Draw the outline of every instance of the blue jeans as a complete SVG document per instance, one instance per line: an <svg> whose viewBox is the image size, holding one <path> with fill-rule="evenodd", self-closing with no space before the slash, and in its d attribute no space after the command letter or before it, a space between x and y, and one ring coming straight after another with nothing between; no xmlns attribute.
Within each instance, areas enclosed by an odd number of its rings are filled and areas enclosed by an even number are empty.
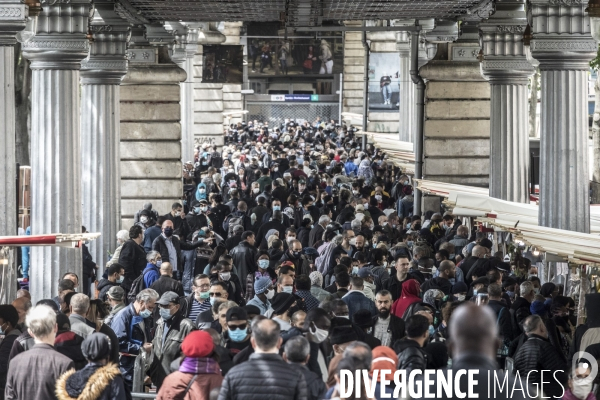
<svg viewBox="0 0 600 400"><path fill-rule="evenodd" d="M185 295L191 293L191 289L196 259L196 249L192 250L182 250L183 267L182 282Z"/></svg>
<svg viewBox="0 0 600 400"><path fill-rule="evenodd" d="M387 102L391 101L392 94L392 90L390 86L391 85L384 85L382 89L382 93L384 101L384 103Z"/></svg>

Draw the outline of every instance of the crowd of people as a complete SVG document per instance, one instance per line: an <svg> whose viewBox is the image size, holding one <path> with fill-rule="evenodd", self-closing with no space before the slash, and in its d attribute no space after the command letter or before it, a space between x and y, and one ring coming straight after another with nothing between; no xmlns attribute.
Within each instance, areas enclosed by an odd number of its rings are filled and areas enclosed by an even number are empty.
<svg viewBox="0 0 600 400"><path fill-rule="evenodd" d="M162 216L149 202L135 215L135 225L117 234L118 246L91 296L77 292L84 284L74 272L63 275L56 298L39 300L34 307L25 289L11 305L0 305L0 392L7 399L127 399L131 394L156 388L158 399L310 399L337 399L341 396L340 370L370 370L479 369L483 371L502 370L527 378L527 385L541 387L547 397L594 400L596 387L586 381L592 367L570 366L575 352L586 351L600 358L600 294L587 295L587 323L578 326L574 300L564 294L562 285L541 282L534 267L517 246L510 254L496 253L490 235L471 228L449 212L435 210L413 215L413 188L409 180L379 148L362 148L353 128L319 120L314 123L287 121L274 128L255 121L230 127L224 148L204 146L196 150L196 161L184 165L185 194ZM554 384L541 385L545 377L538 370L556 371ZM483 379L475 392L487 394ZM363 391L352 398L371 400ZM527 391L521 398L539 397ZM383 390L394 392L393 382Z"/></svg>

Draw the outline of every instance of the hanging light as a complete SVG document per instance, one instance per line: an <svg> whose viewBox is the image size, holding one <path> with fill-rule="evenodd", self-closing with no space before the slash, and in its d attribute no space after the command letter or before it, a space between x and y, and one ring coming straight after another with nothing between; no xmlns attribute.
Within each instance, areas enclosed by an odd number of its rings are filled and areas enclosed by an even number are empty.
<svg viewBox="0 0 600 400"><path fill-rule="evenodd" d="M590 18L591 36L598 42L600 42L600 0L590 0L587 7L585 11L587 12Z"/></svg>
<svg viewBox="0 0 600 400"><path fill-rule="evenodd" d="M537 257L537 255L538 257L540 253L539 251L535 246L532 251L532 254Z"/></svg>

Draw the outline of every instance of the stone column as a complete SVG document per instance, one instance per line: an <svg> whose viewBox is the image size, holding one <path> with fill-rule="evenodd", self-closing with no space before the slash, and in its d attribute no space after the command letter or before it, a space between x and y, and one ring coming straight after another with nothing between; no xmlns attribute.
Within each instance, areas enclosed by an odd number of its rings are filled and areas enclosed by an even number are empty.
<svg viewBox="0 0 600 400"><path fill-rule="evenodd" d="M169 50L169 54L173 62L174 62L187 73L186 80L180 83L181 93L181 100L180 104L181 110L181 151L182 163L189 161L194 161L194 86L194 65L193 58L198 49L198 35L199 31L198 27L193 26L188 26L175 22L167 23L176 31L175 40L175 44L171 45Z"/></svg>
<svg viewBox="0 0 600 400"><path fill-rule="evenodd" d="M127 70L126 50L130 29L129 24L115 13L115 2L111 0L102 0L94 3L96 9L90 27L93 37L89 57L82 61L81 78L81 93L82 97L81 108L82 171L83 224L89 232L101 232L101 236L89 244L89 250L101 273L107 260L107 252L114 252L116 245L116 234L121 226L120 185L120 153L119 149L120 133L120 83Z"/></svg>
<svg viewBox="0 0 600 400"><path fill-rule="evenodd" d="M410 75L410 62L411 58L410 45L410 35L406 32L398 32L397 48L400 57L399 76L399 111L400 115L399 122L399 140L406 142L414 142L414 125L415 105L414 92L415 86Z"/></svg>
<svg viewBox="0 0 600 400"><path fill-rule="evenodd" d="M15 178L17 173L15 154L15 107L14 46L16 42L16 33L25 28L28 10L26 5L18 0L9 1L1 0L0 5L0 142L0 156L2 160L0 167L0 185L2 189L0 196L0 204L3 211L0 214L0 230L5 235L17 235L17 205Z"/></svg>
<svg viewBox="0 0 600 400"><path fill-rule="evenodd" d="M539 225L582 232L589 232L589 211L588 128L588 84L587 77L590 60L595 57L597 50L597 43L591 38L589 18L585 11L587 1L530 0L531 25L533 32L531 46L532 56L539 61L541 73L541 86L540 191Z"/></svg>
<svg viewBox="0 0 600 400"><path fill-rule="evenodd" d="M31 144L32 178L32 216L31 220L32 234L59 233L81 233L82 219L79 73L81 62L88 54L89 43L86 37L91 6L90 0L73 0L66 2L43 0L42 11L38 17L37 35L23 46L23 55L31 61L32 77ZM60 277L68 271L75 271L81 278L82 262L80 249L54 247L32 247L30 260L33 270L31 282L32 297L34 301L55 296Z"/></svg>
<svg viewBox="0 0 600 400"><path fill-rule="evenodd" d="M528 87L528 77L534 73L534 68L528 60L523 35L527 25L524 0L499 0L496 4L496 13L479 25L483 46L482 74L491 84L490 101L490 196L504 200L529 203L529 186Z"/></svg>

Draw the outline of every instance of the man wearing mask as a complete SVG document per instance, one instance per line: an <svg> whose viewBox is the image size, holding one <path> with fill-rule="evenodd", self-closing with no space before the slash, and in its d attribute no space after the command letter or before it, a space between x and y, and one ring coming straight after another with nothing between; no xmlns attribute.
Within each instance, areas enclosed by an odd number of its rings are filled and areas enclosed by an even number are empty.
<svg viewBox="0 0 600 400"><path fill-rule="evenodd" d="M123 266L125 273L125 279L121 285L126 292L130 291L131 284L143 271L146 265L146 253L141 245L144 240L144 234L142 228L134 225L129 229L129 240L124 244L120 254L118 263Z"/></svg>
<svg viewBox="0 0 600 400"><path fill-rule="evenodd" d="M226 329L223 333L223 339L225 342L225 348L229 350L231 358L232 358L243 350L251 345L250 340L250 335L248 332L248 318L246 310L240 307L232 307L227 310L226 317Z"/></svg>
<svg viewBox="0 0 600 400"><path fill-rule="evenodd" d="M180 203L177 202L172 204L172 211L164 216L166 220L168 220L172 222L174 234L178 236L183 240L187 238L190 233L190 228L186 220L186 216L184 212L183 207Z"/></svg>
<svg viewBox="0 0 600 400"><path fill-rule="evenodd" d="M141 226L144 230L155 225L156 221L153 217L154 214L150 211L145 209L140 211L139 216L139 220L140 221L135 224Z"/></svg>
<svg viewBox="0 0 600 400"><path fill-rule="evenodd" d="M262 224L266 224L273 219L273 217L277 211L283 212L282 203L279 199L273 199L271 206L271 210L264 214L262 220ZM284 226L284 230L291 225L291 221L287 215L283 214L282 221Z"/></svg>
<svg viewBox="0 0 600 400"><path fill-rule="evenodd" d="M253 273L257 271L256 257L257 253L257 249L255 246L255 234L251 231L244 231L241 236L241 241L237 246L233 248L230 254L233 259L233 263L236 267L238 272L238 276L243 279L251 272ZM242 293L244 292L244 288L242 288Z"/></svg>
<svg viewBox="0 0 600 400"><path fill-rule="evenodd" d="M133 384L134 365L138 354L142 351L146 351L150 355L152 350L152 339L151 330L152 322L151 317L155 307L156 302L160 297L156 291L148 288L143 290L136 296L136 300L116 315L111 322L110 326L119 340L119 351L121 354L119 365L126 386L131 392Z"/></svg>
<svg viewBox="0 0 600 400"><path fill-rule="evenodd" d="M275 229L279 234L279 238L285 241L286 231L286 226L284 222L285 217L289 219L281 210L277 210L273 212L272 220L267 222L263 222L262 226L258 230L256 241L256 246L266 249L266 246L261 244L268 239L266 236L269 231Z"/></svg>
<svg viewBox="0 0 600 400"><path fill-rule="evenodd" d="M107 300L107 294L110 289L114 286L120 286L124 279L124 270L122 266L118 263L114 263L108 268L107 273L107 279L102 278L98 284L98 289L99 291L98 298L104 302L108 301Z"/></svg>
<svg viewBox="0 0 600 400"><path fill-rule="evenodd" d="M313 247L314 244L322 240L322 236L327 226L331 221L330 217L326 215L319 216L318 223L312 229L309 234L309 247Z"/></svg>
<svg viewBox="0 0 600 400"><path fill-rule="evenodd" d="M283 255L279 261L282 263L287 261L291 262L294 266L296 272L299 276L300 274L309 275L311 271L310 265L310 261L306 257L302 255L302 247L301 242L293 238L288 244L288 249Z"/></svg>
<svg viewBox="0 0 600 400"><path fill-rule="evenodd" d="M178 237L174 235L173 221L167 219L163 224L162 229L162 234L153 241L152 249L159 252L164 262L170 262L176 279L181 280L182 273L184 267L181 252L183 250L193 250L205 243L211 244L213 239L200 239L194 243L188 243L184 241L180 241Z"/></svg>
<svg viewBox="0 0 600 400"><path fill-rule="evenodd" d="M181 348L181 343L186 336L195 329L194 324L182 314L179 302L179 295L170 291L166 291L156 303L158 305L160 318L158 319L154 339L152 343L155 358L147 374L152 377L153 383L159 388L166 377L170 372L170 367L171 363L182 355Z"/></svg>
<svg viewBox="0 0 600 400"><path fill-rule="evenodd" d="M231 211L229 207L223 204L223 198L221 194L212 195L211 203L212 202L210 210L211 212L210 218L213 223L213 228L220 236L227 237L226 233L223 228L223 223L227 215L231 213Z"/></svg>
<svg viewBox="0 0 600 400"><path fill-rule="evenodd" d="M208 276L204 274L199 274L194 279L192 283L192 291L191 295L187 297L183 303L184 305L184 315L194 323L195 323L199 315L203 312L210 309L211 305L210 292L210 280Z"/></svg>
<svg viewBox="0 0 600 400"><path fill-rule="evenodd" d="M244 296L241 281L238 275L233 272L233 265L224 260L218 262L217 265L211 268L211 274L210 278L213 282L217 281L223 284L228 294L228 299L233 301L237 304L243 306L244 304Z"/></svg>
<svg viewBox="0 0 600 400"><path fill-rule="evenodd" d="M298 299L292 294L288 293L277 293L272 300L272 308L273 310L272 319L279 324L281 332L287 332L292 328L291 321L291 317L295 312L300 310L300 308L297 304Z"/></svg>
<svg viewBox="0 0 600 400"><path fill-rule="evenodd" d="M209 213L208 208L208 201L205 199L201 199L203 200L193 202L190 213L186 217L187 224L190 228L190 232L186 239L186 240L191 241L194 233L204 227L211 227L211 222L208 216Z"/></svg>
<svg viewBox="0 0 600 400"><path fill-rule="evenodd" d="M247 305L254 305L260 309L261 315L265 315L266 313L271 307L270 299L272 299L275 293L270 277L263 277L255 280L254 285L255 296L247 302Z"/></svg>

